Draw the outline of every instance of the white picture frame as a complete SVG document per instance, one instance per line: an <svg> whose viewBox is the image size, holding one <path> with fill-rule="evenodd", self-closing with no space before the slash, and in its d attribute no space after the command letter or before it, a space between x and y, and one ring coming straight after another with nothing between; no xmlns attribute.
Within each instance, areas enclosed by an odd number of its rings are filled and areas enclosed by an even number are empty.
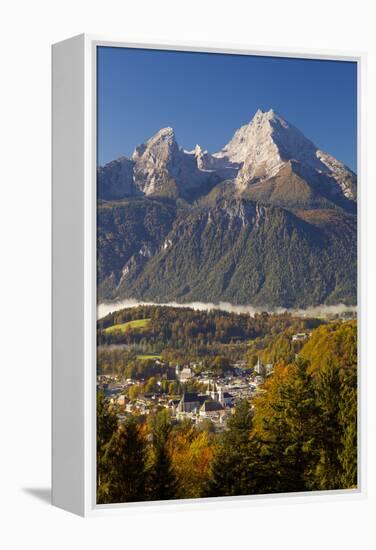
<svg viewBox="0 0 376 550"><path fill-rule="evenodd" d="M264 504L271 500L279 502L348 499L362 498L366 495L365 367L364 363L366 306L363 290L365 286L365 261L363 236L365 227L364 210L366 186L364 149L365 119L364 75L365 57L363 53L350 53L319 51L273 50L213 44L134 44L82 34L52 46L52 217L53 250L52 255L52 302L52 501L54 505L83 516L124 512L136 507L205 507L219 506L223 503L239 506ZM346 60L356 62L358 67L358 186L359 190L358 211L358 289L359 349L358 372L359 376L358 489L254 496L107 505L96 505L96 422L95 418L96 370L96 50L97 46L204 52L314 59Z"/></svg>

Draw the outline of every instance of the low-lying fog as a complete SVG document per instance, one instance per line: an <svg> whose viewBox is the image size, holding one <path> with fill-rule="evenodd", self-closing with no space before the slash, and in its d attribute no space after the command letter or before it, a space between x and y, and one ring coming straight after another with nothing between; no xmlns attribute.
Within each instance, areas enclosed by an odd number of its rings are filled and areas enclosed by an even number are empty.
<svg viewBox="0 0 376 550"><path fill-rule="evenodd" d="M278 308L272 309L268 308L256 307L249 305L236 305L226 302L219 302L219 304L198 302L183 303L171 302L158 304L154 302L140 301L130 299L121 301L102 303L97 306L97 318L100 319L110 313L126 308L136 307L140 305L154 305L176 307L188 307L197 310L207 311L215 309L236 313L244 313L252 315L263 311L267 311L271 313L280 313L286 311L299 316L322 316L338 314L342 314L346 312L356 311L356 306L347 306L343 304L331 305L321 305L306 309L296 309Z"/></svg>

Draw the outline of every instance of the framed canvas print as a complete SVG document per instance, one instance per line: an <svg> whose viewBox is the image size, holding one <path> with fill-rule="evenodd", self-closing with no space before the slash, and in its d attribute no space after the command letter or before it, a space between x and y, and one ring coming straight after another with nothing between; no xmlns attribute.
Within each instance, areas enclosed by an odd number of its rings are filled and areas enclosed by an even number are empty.
<svg viewBox="0 0 376 550"><path fill-rule="evenodd" d="M359 326L361 318L359 219L364 177L361 152L361 56L321 53L277 52L198 46L124 44L81 35L53 46L53 503L81 515L107 513L118 507L192 504L204 506L232 498L256 502L261 498L338 498L344 493L358 497L364 490L364 461L361 414L363 405Z"/></svg>

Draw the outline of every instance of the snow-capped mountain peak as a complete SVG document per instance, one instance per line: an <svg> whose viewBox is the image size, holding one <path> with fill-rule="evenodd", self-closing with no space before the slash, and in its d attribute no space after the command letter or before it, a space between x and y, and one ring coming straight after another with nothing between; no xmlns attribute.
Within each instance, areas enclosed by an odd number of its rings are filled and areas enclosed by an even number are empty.
<svg viewBox="0 0 376 550"><path fill-rule="evenodd" d="M202 194L218 182L226 180L234 180L237 191L242 193L255 184L260 184L283 173L284 179L289 172L285 167L290 166L305 180L317 189L325 186L330 194L340 193L347 199L356 200L356 175L342 163L330 155L321 151L294 126L272 109L265 111L258 109L249 123L242 126L235 132L231 140L217 153L211 154L198 144L191 152L178 147L173 127L162 128L144 143L136 147L130 160L124 161L99 169L99 173L106 176L105 181L111 181L112 190L110 194L118 196L122 189L129 190L133 184L136 193L140 192L146 195L163 193L167 188L169 193L188 195L193 189L193 195ZM121 182L123 175L126 180L126 185ZM116 170L116 178L110 175Z"/></svg>
<svg viewBox="0 0 376 550"><path fill-rule="evenodd" d="M237 130L228 144L220 151L213 156L226 159L243 165L238 177L238 181L241 185L245 180L260 179L269 177L276 173L285 161L293 159L298 161L307 162L318 167L318 163L315 154L316 148L311 141L304 137L302 133L272 109L266 112L258 109L251 121Z"/></svg>
<svg viewBox="0 0 376 550"><path fill-rule="evenodd" d="M165 159L169 155L177 152L178 148L173 128L169 127L161 129L155 134L145 143L137 146L132 156L132 160L138 160L143 157L156 159L161 156Z"/></svg>
<svg viewBox="0 0 376 550"><path fill-rule="evenodd" d="M287 163L292 161L308 173L318 177L325 176L337 183L345 197L352 200L356 199L356 176L342 163L330 155L322 152L297 128L272 109L265 112L258 109L251 121L239 129L227 145L213 157L220 158L239 163L241 167L236 178L236 184L239 190L243 190L250 184L259 183L275 176Z"/></svg>
<svg viewBox="0 0 376 550"><path fill-rule="evenodd" d="M162 178L168 177L169 171L178 161L180 153L173 128L166 127L161 129L148 140L136 148L131 158L135 162L134 175L134 181L137 187L145 194L151 194L160 187Z"/></svg>

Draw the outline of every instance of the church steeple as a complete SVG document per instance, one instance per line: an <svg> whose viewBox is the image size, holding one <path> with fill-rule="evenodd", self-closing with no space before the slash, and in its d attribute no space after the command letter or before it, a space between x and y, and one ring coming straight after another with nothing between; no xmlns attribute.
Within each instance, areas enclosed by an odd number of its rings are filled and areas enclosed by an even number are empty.
<svg viewBox="0 0 376 550"><path fill-rule="evenodd" d="M255 367L254 368L255 372L258 374L260 374L261 370L261 365L262 367L260 360L259 356L258 355L257 362L257 363Z"/></svg>
<svg viewBox="0 0 376 550"><path fill-rule="evenodd" d="M218 400L224 407L224 396L223 387L221 386L219 386L218 395Z"/></svg>
<svg viewBox="0 0 376 550"><path fill-rule="evenodd" d="M214 383L213 388L212 397L214 401L218 401L218 396L217 385L218 384Z"/></svg>

